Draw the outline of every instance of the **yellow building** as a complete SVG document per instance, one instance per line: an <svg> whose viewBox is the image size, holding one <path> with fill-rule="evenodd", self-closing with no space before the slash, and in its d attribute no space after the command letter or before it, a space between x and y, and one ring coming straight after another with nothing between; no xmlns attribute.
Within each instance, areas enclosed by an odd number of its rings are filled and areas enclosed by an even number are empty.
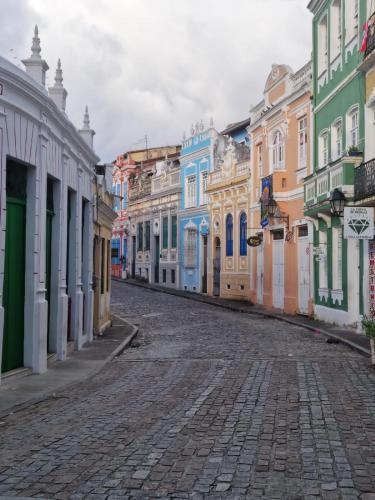
<svg viewBox="0 0 375 500"><path fill-rule="evenodd" d="M209 196L208 207L212 230L210 236L210 244L211 252L208 270L208 294L218 296L235 299L246 299L249 295L250 276L249 271L249 253L246 241L249 215L249 190L250 150L246 145L237 143L230 137L227 141L227 145L222 157L215 157L215 169L208 176L207 192Z"/></svg>
<svg viewBox="0 0 375 500"><path fill-rule="evenodd" d="M103 171L98 170L93 183L94 205L94 244L93 252L94 260L94 311L93 326L95 335L101 335L104 330L111 325L110 297L111 293L111 247L112 227L113 221L117 218L117 213L112 209L113 203L113 196L111 193L112 175L108 168L101 167ZM104 176L97 174L106 172Z"/></svg>

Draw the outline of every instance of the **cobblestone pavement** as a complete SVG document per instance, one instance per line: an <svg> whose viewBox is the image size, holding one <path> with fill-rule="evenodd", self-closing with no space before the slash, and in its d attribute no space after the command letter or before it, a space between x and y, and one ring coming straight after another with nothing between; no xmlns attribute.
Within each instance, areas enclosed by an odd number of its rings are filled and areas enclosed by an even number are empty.
<svg viewBox="0 0 375 500"><path fill-rule="evenodd" d="M375 489L375 372L365 358L340 345L326 343L324 338L282 322L243 315L192 301L115 282L113 286L113 312L141 327L135 346L116 359L89 382L81 383L51 399L10 416L0 426L0 495L63 499L174 498L354 499L373 500Z"/></svg>

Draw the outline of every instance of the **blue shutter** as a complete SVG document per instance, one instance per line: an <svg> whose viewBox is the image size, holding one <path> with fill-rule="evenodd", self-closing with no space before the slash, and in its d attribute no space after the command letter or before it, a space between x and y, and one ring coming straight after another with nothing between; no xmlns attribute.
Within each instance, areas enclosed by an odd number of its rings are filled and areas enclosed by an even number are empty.
<svg viewBox="0 0 375 500"><path fill-rule="evenodd" d="M228 214L226 220L226 255L229 256L233 256L233 218L231 214Z"/></svg>
<svg viewBox="0 0 375 500"><path fill-rule="evenodd" d="M247 217L245 213L243 212L240 217L240 256L246 256L247 254Z"/></svg>

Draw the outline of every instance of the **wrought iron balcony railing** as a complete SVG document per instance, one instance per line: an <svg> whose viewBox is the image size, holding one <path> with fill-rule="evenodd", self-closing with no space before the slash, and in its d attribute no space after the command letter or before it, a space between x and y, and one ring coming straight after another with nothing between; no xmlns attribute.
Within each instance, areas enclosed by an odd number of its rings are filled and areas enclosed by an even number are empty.
<svg viewBox="0 0 375 500"><path fill-rule="evenodd" d="M375 14L374 14L369 18L369 23L367 39L365 54L365 59L375 48Z"/></svg>
<svg viewBox="0 0 375 500"><path fill-rule="evenodd" d="M375 196L375 158L361 164L359 167L354 169L354 200L357 201L364 199L368 197Z"/></svg>

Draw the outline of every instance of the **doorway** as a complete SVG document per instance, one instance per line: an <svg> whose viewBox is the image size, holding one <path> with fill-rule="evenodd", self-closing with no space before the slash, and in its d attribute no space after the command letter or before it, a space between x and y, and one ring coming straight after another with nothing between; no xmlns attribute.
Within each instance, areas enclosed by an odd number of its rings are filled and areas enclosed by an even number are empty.
<svg viewBox="0 0 375 500"><path fill-rule="evenodd" d="M264 246L263 241L257 248L257 303L259 304L263 304L264 284Z"/></svg>
<svg viewBox="0 0 375 500"><path fill-rule="evenodd" d="M25 284L26 212L27 167L7 158L6 171L6 224L5 247L4 278L3 296L4 318L2 365L2 372L22 367L24 363L24 318Z"/></svg>
<svg viewBox="0 0 375 500"><path fill-rule="evenodd" d="M135 274L136 256L136 238L134 235L132 238L132 260L131 275L132 279L135 279Z"/></svg>
<svg viewBox="0 0 375 500"><path fill-rule="evenodd" d="M284 231L282 230L272 232L273 241L272 270L273 296L273 307L280 309L284 309Z"/></svg>
<svg viewBox="0 0 375 500"><path fill-rule="evenodd" d="M308 308L310 292L310 258L309 251L308 230L307 225L298 227L298 296L299 310L300 314L308 314Z"/></svg>
<svg viewBox="0 0 375 500"><path fill-rule="evenodd" d="M213 295L215 296L219 296L220 294L220 283L221 261L221 245L220 238L216 238L215 243L215 256L213 260Z"/></svg>
<svg viewBox="0 0 375 500"><path fill-rule="evenodd" d="M207 236L203 236L203 264L202 285L202 293L207 293L207 270L208 250L208 238Z"/></svg>
<svg viewBox="0 0 375 500"><path fill-rule="evenodd" d="M47 352L50 353L50 332L51 300L51 275L52 253L52 234L54 211L53 189L54 187L53 180L47 177L47 198L46 221L46 249L45 278L46 293L45 297L48 304L47 329Z"/></svg>
<svg viewBox="0 0 375 500"><path fill-rule="evenodd" d="M160 253L160 236L155 236L155 258L154 275L155 283L159 283L159 273Z"/></svg>

